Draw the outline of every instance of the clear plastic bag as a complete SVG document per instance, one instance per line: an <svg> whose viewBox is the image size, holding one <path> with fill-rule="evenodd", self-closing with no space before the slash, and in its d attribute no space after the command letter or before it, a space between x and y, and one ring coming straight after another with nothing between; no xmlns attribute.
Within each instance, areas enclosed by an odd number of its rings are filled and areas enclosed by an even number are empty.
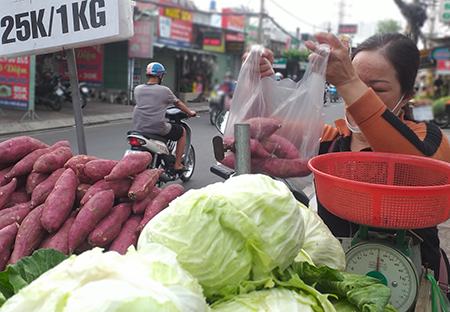
<svg viewBox="0 0 450 312"><path fill-rule="evenodd" d="M302 80L297 83L289 79L277 81L272 77L260 78L259 67L261 57L263 50L263 46L253 46L240 71L231 106L230 113L225 130L225 139L232 140L235 123L249 123L251 128L252 172L260 172L282 178L304 176L310 173L306 167L307 161L318 153L320 138L324 127L323 114L323 97L325 85L325 75L329 52L329 47L321 44L318 48L318 53L312 58ZM261 147L271 155L261 153ZM235 155L226 155L233 158Z"/></svg>

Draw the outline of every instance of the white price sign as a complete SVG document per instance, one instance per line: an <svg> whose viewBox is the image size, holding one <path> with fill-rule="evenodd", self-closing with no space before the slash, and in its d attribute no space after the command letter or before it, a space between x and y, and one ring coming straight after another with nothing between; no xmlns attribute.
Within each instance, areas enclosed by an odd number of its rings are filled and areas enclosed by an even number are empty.
<svg viewBox="0 0 450 312"><path fill-rule="evenodd" d="M0 15L0 56L11 56L48 53L60 50L127 39L133 35L133 8L130 0L44 0L36 1L24 0L2 0Z"/></svg>

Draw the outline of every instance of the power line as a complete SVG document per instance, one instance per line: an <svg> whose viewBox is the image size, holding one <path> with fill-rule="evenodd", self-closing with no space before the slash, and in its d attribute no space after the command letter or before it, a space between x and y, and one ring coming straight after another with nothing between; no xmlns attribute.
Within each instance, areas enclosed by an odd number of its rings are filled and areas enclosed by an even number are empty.
<svg viewBox="0 0 450 312"><path fill-rule="evenodd" d="M327 31L327 29L323 28L299 18L299 17L295 15L291 12L280 5L275 1L274 0L270 0L270 2L282 11L293 18L299 22L314 28Z"/></svg>

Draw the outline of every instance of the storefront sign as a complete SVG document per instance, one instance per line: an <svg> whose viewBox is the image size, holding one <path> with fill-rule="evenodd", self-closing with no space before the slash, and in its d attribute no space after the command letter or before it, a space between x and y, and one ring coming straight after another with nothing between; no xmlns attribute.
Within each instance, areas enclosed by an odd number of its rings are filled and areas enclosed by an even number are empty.
<svg viewBox="0 0 450 312"><path fill-rule="evenodd" d="M24 110L29 110L32 98L31 93L30 83L32 71L31 70L31 57L18 57L16 58L0 58L0 106L9 107Z"/></svg>
<svg viewBox="0 0 450 312"><path fill-rule="evenodd" d="M436 73L436 74L441 75L450 75L450 60L437 60Z"/></svg>
<svg viewBox="0 0 450 312"><path fill-rule="evenodd" d="M76 49L75 52L77 67L78 77L79 81L87 82L92 85L99 85L103 84L103 61L104 57L103 46L94 46L90 47L85 47ZM60 64L60 69L62 76L64 80L69 80L69 75L67 65L65 61Z"/></svg>
<svg viewBox="0 0 450 312"><path fill-rule="evenodd" d="M341 34L356 34L358 31L358 26L355 24L340 24L338 28L338 33Z"/></svg>
<svg viewBox="0 0 450 312"><path fill-rule="evenodd" d="M245 41L245 37L243 33L227 33L226 36L226 41L240 42L244 42Z"/></svg>
<svg viewBox="0 0 450 312"><path fill-rule="evenodd" d="M203 50L208 51L223 53L225 52L225 43L223 37L223 33L221 32L215 32L209 31L211 32L204 32L203 35Z"/></svg>
<svg viewBox="0 0 450 312"><path fill-rule="evenodd" d="M133 12L130 0L63 0L41 1L17 0L2 0L2 9L0 15L0 56L23 55L55 52L61 50L127 39L133 35Z"/></svg>
<svg viewBox="0 0 450 312"><path fill-rule="evenodd" d="M134 35L128 42L128 52L129 58L152 58L153 54L154 26L153 17L143 16L139 19L134 21ZM139 2L136 5L139 11L146 12L150 12L155 9L155 5L151 4Z"/></svg>
<svg viewBox="0 0 450 312"><path fill-rule="evenodd" d="M222 13L226 13L222 16L222 28L235 31L243 32L245 28L245 19L244 15L229 15L227 14L234 13L238 13L234 10L229 8L224 8L223 10L222 8Z"/></svg>
<svg viewBox="0 0 450 312"><path fill-rule="evenodd" d="M191 45L193 28L192 25L192 15L190 12L183 10L179 8L169 8L160 8L159 27L159 36L158 41L161 43L171 45L184 47L188 47Z"/></svg>
<svg viewBox="0 0 450 312"><path fill-rule="evenodd" d="M436 47L438 48L434 48L431 53L432 58L436 60L450 60L450 47Z"/></svg>
<svg viewBox="0 0 450 312"><path fill-rule="evenodd" d="M286 69L287 65L287 59L285 58L276 58L274 59L273 68L276 69Z"/></svg>

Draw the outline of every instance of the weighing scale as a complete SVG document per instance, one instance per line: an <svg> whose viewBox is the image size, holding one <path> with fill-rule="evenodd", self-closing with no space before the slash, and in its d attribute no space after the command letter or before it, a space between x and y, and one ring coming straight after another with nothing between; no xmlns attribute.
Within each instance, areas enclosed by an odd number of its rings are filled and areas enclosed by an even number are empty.
<svg viewBox="0 0 450 312"><path fill-rule="evenodd" d="M411 235L407 235L405 230L398 230L391 233L386 233L379 230L371 230L366 226L361 226L354 238L341 238L340 240L346 252L347 272L370 276L378 279L391 290L391 298L390 303L400 312L411 311L415 305L419 290L421 277L426 273L421 263L420 241Z"/></svg>

